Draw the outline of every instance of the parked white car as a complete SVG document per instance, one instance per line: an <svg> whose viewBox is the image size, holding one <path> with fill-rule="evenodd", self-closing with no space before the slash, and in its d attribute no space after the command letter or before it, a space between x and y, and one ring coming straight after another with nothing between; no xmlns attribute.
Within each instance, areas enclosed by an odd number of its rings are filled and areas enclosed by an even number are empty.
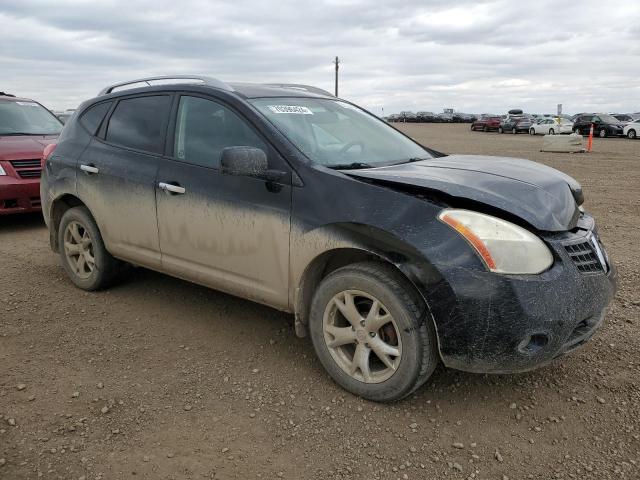
<svg viewBox="0 0 640 480"><path fill-rule="evenodd" d="M539 120L540 121L530 127L529 132L532 135L543 135L566 134L572 134L573 122L570 121L564 118L556 119L558 118L544 118Z"/></svg>
<svg viewBox="0 0 640 480"><path fill-rule="evenodd" d="M631 139L635 139L640 138L640 119L633 122L626 125L623 130L623 135Z"/></svg>

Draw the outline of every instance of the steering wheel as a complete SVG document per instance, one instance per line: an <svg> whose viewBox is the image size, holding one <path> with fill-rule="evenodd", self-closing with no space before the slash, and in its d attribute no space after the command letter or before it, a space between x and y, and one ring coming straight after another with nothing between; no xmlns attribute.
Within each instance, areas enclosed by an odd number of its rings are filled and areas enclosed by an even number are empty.
<svg viewBox="0 0 640 480"><path fill-rule="evenodd" d="M361 141L351 141L343 146L339 151L338 154L343 155L341 154L345 154L348 151L355 146L360 146L360 147L363 152L364 148L364 143Z"/></svg>

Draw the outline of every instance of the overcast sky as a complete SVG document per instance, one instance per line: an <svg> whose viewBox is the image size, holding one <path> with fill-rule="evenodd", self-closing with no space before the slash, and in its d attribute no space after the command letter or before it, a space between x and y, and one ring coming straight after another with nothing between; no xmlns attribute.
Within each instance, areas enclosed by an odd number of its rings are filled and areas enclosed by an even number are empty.
<svg viewBox="0 0 640 480"><path fill-rule="evenodd" d="M74 107L110 83L148 75L182 73L211 75L227 81L307 83L333 90L333 57L340 55L340 95L380 114L383 107L386 114L404 110L440 111L447 106L460 111L501 113L518 106L532 113L554 112L557 103L563 103L565 112L597 111L640 112L640 0L609 2L601 0L560 1L474 0L337 1L241 0L220 3L201 0L130 0L125 2L102 0L72 1L0 0L0 90L33 98L56 110Z"/></svg>

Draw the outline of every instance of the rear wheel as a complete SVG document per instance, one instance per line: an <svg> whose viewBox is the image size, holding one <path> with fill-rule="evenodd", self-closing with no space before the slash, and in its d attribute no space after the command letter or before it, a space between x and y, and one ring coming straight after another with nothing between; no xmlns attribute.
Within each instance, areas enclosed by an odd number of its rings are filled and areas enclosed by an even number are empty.
<svg viewBox="0 0 640 480"><path fill-rule="evenodd" d="M484 126L483 128L483 132L485 132L485 133L489 131L487 126Z"/></svg>
<svg viewBox="0 0 640 480"><path fill-rule="evenodd" d="M517 130L515 127L513 128L511 133L515 135L516 133L517 135Z"/></svg>
<svg viewBox="0 0 640 480"><path fill-rule="evenodd" d="M630 129L627 133L627 137L630 139L634 139L637 138L637 134L635 130L634 129Z"/></svg>
<svg viewBox="0 0 640 480"><path fill-rule="evenodd" d="M115 277L120 269L121 263L117 260L105 249L101 234L95 221L89 212L85 207L75 207L66 211L62 217L58 231L58 245L63 266L71 281L78 287L85 290L96 290L107 286Z"/></svg>
<svg viewBox="0 0 640 480"><path fill-rule="evenodd" d="M332 378L346 390L370 400L382 402L398 400L413 392L428 379L438 363L437 343L434 327L425 304L404 277L390 267L382 264L366 262L344 267L333 272L323 280L314 295L309 319L311 339L319 359Z"/></svg>
<svg viewBox="0 0 640 480"><path fill-rule="evenodd" d="M604 128L600 130L599 135L600 138L606 138L607 136L607 132L606 128Z"/></svg>
<svg viewBox="0 0 640 480"><path fill-rule="evenodd" d="M534 128L531 128L529 131L530 135L535 135L536 133Z"/></svg>
<svg viewBox="0 0 640 480"><path fill-rule="evenodd" d="M582 135L581 132L580 128L575 128L574 131L575 134Z"/></svg>
<svg viewBox="0 0 640 480"><path fill-rule="evenodd" d="M502 127L499 127L498 130L499 133L502 134L504 133L504 131Z"/></svg>
<svg viewBox="0 0 640 480"><path fill-rule="evenodd" d="M553 128L549 129L549 135L555 135L555 132Z"/></svg>

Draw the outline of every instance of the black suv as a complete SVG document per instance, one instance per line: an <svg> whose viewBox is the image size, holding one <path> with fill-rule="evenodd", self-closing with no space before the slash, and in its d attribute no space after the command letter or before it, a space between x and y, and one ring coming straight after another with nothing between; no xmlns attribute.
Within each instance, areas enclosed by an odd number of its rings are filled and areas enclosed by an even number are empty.
<svg viewBox="0 0 640 480"><path fill-rule="evenodd" d="M581 115L574 120L573 132L582 135L589 135L589 134L592 123L594 127L594 135L597 135L602 138L610 136L622 136L624 132L624 127L626 124L609 114L599 113L601 114L589 114Z"/></svg>
<svg viewBox="0 0 640 480"><path fill-rule="evenodd" d="M65 126L56 148L46 156L42 184L43 213L50 232L50 241L70 279L80 288L93 291L114 281L129 262L237 295L295 314L296 334L310 337L320 361L335 381L351 392L376 401L393 401L411 393L429 378L440 359L449 367L476 372L514 372L532 369L586 342L600 325L615 288L615 271L599 240L593 218L581 210L582 192L577 181L551 168L525 160L468 155L445 155L420 145L375 116L320 89L298 85L227 84L210 78L153 78L110 87L84 103Z"/></svg>

